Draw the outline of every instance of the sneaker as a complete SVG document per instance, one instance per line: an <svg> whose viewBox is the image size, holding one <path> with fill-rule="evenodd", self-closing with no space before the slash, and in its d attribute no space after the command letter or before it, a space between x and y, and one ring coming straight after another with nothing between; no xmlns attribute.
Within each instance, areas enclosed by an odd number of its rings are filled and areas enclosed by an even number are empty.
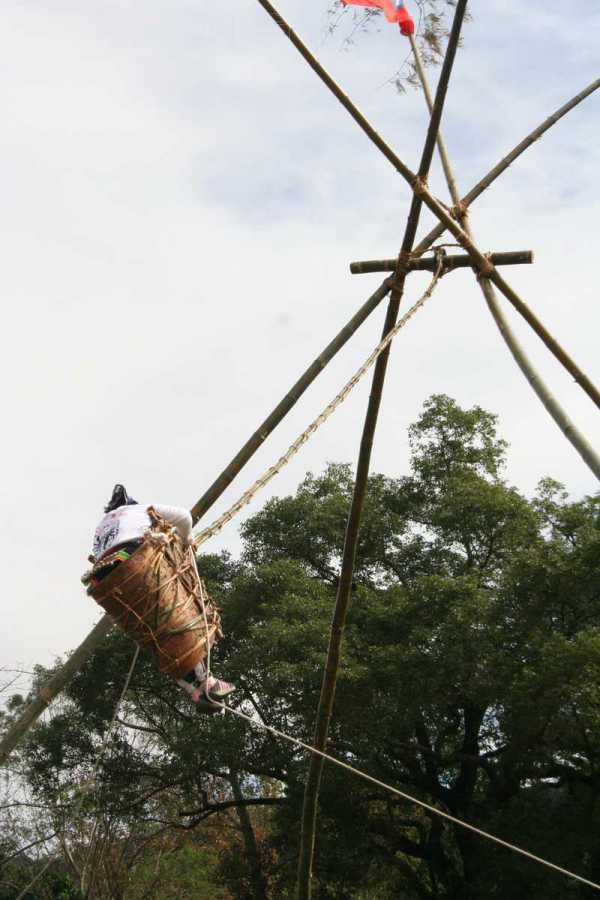
<svg viewBox="0 0 600 900"><path fill-rule="evenodd" d="M224 701L236 688L234 685L223 680L214 678L211 675L206 683L206 681L200 685L200 689L205 697L210 701L211 698L220 702Z"/></svg>
<svg viewBox="0 0 600 900"><path fill-rule="evenodd" d="M198 711L202 713L215 714L223 711L220 707L206 697L206 695L203 690L197 686L186 692Z"/></svg>
<svg viewBox="0 0 600 900"><path fill-rule="evenodd" d="M199 713L208 715L223 714L224 710L222 707L210 702L205 697L201 697L196 704L196 708Z"/></svg>

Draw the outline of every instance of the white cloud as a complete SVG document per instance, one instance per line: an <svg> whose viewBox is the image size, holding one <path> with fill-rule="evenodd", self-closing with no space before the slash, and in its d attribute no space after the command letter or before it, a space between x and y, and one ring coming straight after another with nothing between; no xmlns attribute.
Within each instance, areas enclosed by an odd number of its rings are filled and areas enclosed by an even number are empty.
<svg viewBox="0 0 600 900"><path fill-rule="evenodd" d="M186 0L135 2L9 2L5 3L0 41L3 142L0 154L2 269L5 327L0 372L6 390L3 411L4 592L9 626L0 647L0 663L47 661L77 644L97 614L78 586L96 517L114 482L121 479L139 497L191 505L303 370L379 282L374 277L350 278L349 259L391 255L398 250L409 196L404 184L317 80L257 4L200 4ZM430 393L440 391L498 412L512 447L509 477L526 492L547 472L563 480L575 495L594 489L594 479L533 396L500 340L471 277L466 271L446 279L430 306L411 323L394 348L374 454L374 469L399 474L407 462L406 428ZM590 375L598 372L595 255L596 142L591 129L598 99L592 97L524 156L473 208L473 224L483 249L536 249L536 266L509 271L509 279ZM457 64L443 125L464 191L532 127L595 76L597 5L583 0L571 4L568 29L555 9L498 1L475 9ZM412 92L400 98L385 83L406 53L395 28L361 39L350 53L340 52L338 39L323 40L323 7L289 0L281 8L375 125L413 168L417 165L427 118L421 96ZM333 363L217 506L217 512L279 454L335 392L379 338L380 312ZM328 459L354 460L369 386L365 383L272 486L271 492L291 491L307 469L320 470ZM596 444L600 436L596 410L511 312L511 321L572 417ZM413 277L405 302L417 297L426 279ZM236 546L235 526L215 546ZM431 183L446 196L437 168Z"/></svg>

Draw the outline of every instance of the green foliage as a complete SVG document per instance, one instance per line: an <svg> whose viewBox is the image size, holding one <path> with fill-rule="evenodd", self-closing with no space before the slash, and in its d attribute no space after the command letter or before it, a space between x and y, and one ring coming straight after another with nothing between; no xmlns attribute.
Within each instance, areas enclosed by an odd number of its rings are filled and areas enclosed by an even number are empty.
<svg viewBox="0 0 600 900"><path fill-rule="evenodd" d="M160 853L156 858L150 858L134 867L124 894L124 900L146 900L146 898L160 896L161 900L182 900L188 898L195 900L226 900L232 896L218 882L218 861L215 854L204 848L199 848L187 845L173 852Z"/></svg>
<svg viewBox="0 0 600 900"><path fill-rule="evenodd" d="M398 479L373 474L369 482L330 742L330 752L388 783L597 881L600 877L597 803L600 781L600 498L570 502L560 485L546 478L531 501L502 479L507 446L497 435L495 417L477 407L465 411L447 396L433 396L410 431L412 470ZM133 859L158 828L219 848L219 876L195 848L171 854L177 883L205 870L236 897L257 897L266 883L268 897L292 897L306 757L266 732L230 716L198 718L182 694L141 658L94 792L81 811L77 834L84 845L99 809L110 824L106 832L132 885ZM214 668L238 684L241 708L285 732L310 742L336 590L344 528L353 485L349 467L331 464L321 476L307 475L295 495L271 500L241 528L245 547L240 561L216 555L202 557L199 564L222 608L226 635L215 651ZM580 898L588 895L571 882L481 840L338 769L327 766L321 793L315 895L319 898ZM64 709L35 732L23 760L35 795L56 810L90 774L132 654L127 639L115 633L72 682ZM139 870L142 885L152 874L148 859ZM233 793L234 775L242 787L243 799Z"/></svg>

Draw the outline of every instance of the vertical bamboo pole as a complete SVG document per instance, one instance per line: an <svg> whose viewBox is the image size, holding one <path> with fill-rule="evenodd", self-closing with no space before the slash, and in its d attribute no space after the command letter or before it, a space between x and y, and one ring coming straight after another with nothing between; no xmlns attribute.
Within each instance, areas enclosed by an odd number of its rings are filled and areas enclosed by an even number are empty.
<svg viewBox="0 0 600 900"><path fill-rule="evenodd" d="M534 330L553 355L557 358L596 405L600 409L600 391L580 368L555 338L550 333L539 319L493 266L443 204L432 195L424 181L408 167L379 134L297 35L269 0L257 0L322 81L351 116L365 134L410 186L421 202L426 204L446 229L450 231L470 256L476 270L490 279Z"/></svg>
<svg viewBox="0 0 600 900"><path fill-rule="evenodd" d="M192 515L195 522L208 511L276 426L283 418L322 369L355 332L360 325L385 295L385 282L363 306L314 361L273 411L250 437L246 443L192 508ZM448 183L455 185L451 194L458 209L469 207L525 150L542 137L544 133L575 107L600 87L600 79L596 79L548 117L522 140L491 169L464 197L457 200L458 194L442 136L438 136L438 147ZM440 223L415 247L415 254L423 254L445 230L445 225Z"/></svg>
<svg viewBox="0 0 600 900"><path fill-rule="evenodd" d="M574 96L548 117L524 138L485 175L460 201L460 207L468 208L478 199L480 195L530 147L538 140L556 123L584 100L600 88L600 78L592 82L580 92ZM438 223L422 240L415 248L414 252L419 255L426 251L446 230L445 223Z"/></svg>
<svg viewBox="0 0 600 900"><path fill-rule="evenodd" d="M250 437L244 445L193 507L191 511L194 522L198 521L217 500L240 471L325 367L390 291L391 279L387 278L382 284L310 365L275 408Z"/></svg>
<svg viewBox="0 0 600 900"><path fill-rule="evenodd" d="M507 321L499 302L492 284L488 278L479 275L478 281L491 314L509 350L525 377L548 412L565 436L600 481L600 457L581 432L577 429L545 383L522 347ZM467 208L462 205L456 182L441 130L438 134L438 149L452 201L462 226L472 240L473 234L469 221ZM433 102L427 77L414 36L410 35L410 41L417 72L430 113L433 109Z"/></svg>
<svg viewBox="0 0 600 900"><path fill-rule="evenodd" d="M211 507L232 480L330 361L348 341L389 292L392 280L389 276L347 323L300 377L285 396L254 433L216 480L193 507L192 514L195 521ZM35 723L55 697L61 692L85 661L100 644L114 624L108 615L104 615L66 662L41 689L0 741L0 766L4 764L13 749Z"/></svg>
<svg viewBox="0 0 600 900"><path fill-rule="evenodd" d="M596 79L547 118L523 139L486 174L461 200L463 206L468 207L524 152L565 115L600 87L600 79ZM24 735L35 723L48 704L41 701L41 691L0 742L0 766L4 763L13 748ZM80 667L101 642L112 626L110 618L105 616L74 652L71 658L78 658ZM414 250L413 255L422 255L446 229L446 224L441 222L421 240ZM230 471L217 489L218 478L211 488L212 496L204 495L197 504L203 515L221 494L221 485L230 483ZM60 692L76 672L78 668L68 668L61 686L52 694L53 698ZM240 470L238 454L230 464L237 468L233 476ZM373 301L376 295L373 295L367 303ZM345 329L338 335L340 339ZM346 327L351 328L351 321Z"/></svg>
<svg viewBox="0 0 600 900"><path fill-rule="evenodd" d="M389 346L376 363L359 452L356 477L350 511L346 527L342 562L325 669L317 711L313 745L318 750L325 750L333 707L343 637L351 590L361 517L369 471L371 454L389 355ZM308 900L311 896L311 885L316 826L318 797L324 762L322 757L313 754L310 760L304 796L297 883L297 900ZM418 172L419 183L425 183L429 172L444 104L466 9L467 0L458 0L445 58L443 64ZM414 192L401 249L398 268L383 331L384 336L392 329L396 321L407 271L402 268L402 261L412 250L422 206L421 195Z"/></svg>

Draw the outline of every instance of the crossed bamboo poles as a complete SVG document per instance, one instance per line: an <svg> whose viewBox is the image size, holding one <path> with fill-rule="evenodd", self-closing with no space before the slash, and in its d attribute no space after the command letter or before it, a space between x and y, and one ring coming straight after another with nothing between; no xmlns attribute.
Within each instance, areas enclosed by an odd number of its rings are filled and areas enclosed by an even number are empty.
<svg viewBox="0 0 600 900"><path fill-rule="evenodd" d="M273 410L250 437L192 508L192 515L195 523L208 512L240 472L328 364L349 340L390 291L392 283L387 279L367 300L309 366ZM112 621L105 615L90 632L61 668L45 684L0 741L0 765L4 764L13 749L79 669L112 628ZM497 163L461 200L461 205L468 209L494 181L553 126L600 87L599 78L573 97L542 122ZM414 248L413 257L424 253L445 230L443 225L436 225Z"/></svg>
<svg viewBox="0 0 600 900"><path fill-rule="evenodd" d="M533 365L511 328L499 303L493 286L488 278L480 277L478 280L485 300L497 326L508 348L519 367L548 412L561 430L600 481L600 458L595 450L571 421L565 411L553 395ZM453 170L442 133L438 130L438 149L450 195L460 221L467 234L473 238L468 211L462 207ZM429 84L414 35L410 34L409 38L417 72L427 105L431 113L433 106Z"/></svg>
<svg viewBox="0 0 600 900"><path fill-rule="evenodd" d="M409 258L406 251L400 256L395 278L385 280L307 369L192 508L194 523L207 512L323 369L392 289L392 304L398 303L398 285L403 282L412 260L423 254L447 228L468 253L471 263L482 279L493 282L526 319L549 348L596 404L600 405L600 395L595 387L499 274L488 258L474 244L471 236L428 191L423 174L427 174L425 152L418 175L413 174L387 145L268 1L257 0L265 9L367 135L411 186L415 195L411 211L417 217L417 203L424 202L441 221L413 250ZM13 749L79 669L111 629L112 621L105 615L61 668L39 690L36 696L0 741L0 765L4 763ZM453 191L454 214L464 222L466 210L523 152L572 109L600 87L598 78L557 110L529 134L458 202ZM432 134L435 139L443 105L444 86L438 108L434 107L426 144L428 154L432 151ZM304 886L300 881L299 896L310 896L311 854L303 853ZM377 416L368 415L366 425L371 432L370 443L366 428L360 450L369 454ZM459 31L467 0L461 0L456 11L453 32ZM369 461L364 459L356 478L363 483L363 497ZM350 523L357 537L360 514ZM351 546L353 536L347 533L345 545ZM341 641L342 631L338 622L336 638ZM454 181L448 164L447 178L450 183ZM406 234L402 249L410 243ZM376 371L373 379L384 380ZM503 321L495 316L500 328ZM309 835L309 847L314 841ZM450 73L449 62L446 82Z"/></svg>
<svg viewBox="0 0 600 900"><path fill-rule="evenodd" d="M384 141L316 59L268 0L258 0L312 68L361 128L413 189L413 199L407 222L384 328L384 335L392 328L397 317L407 272L406 263L412 250L422 203L426 204L468 253L491 311L522 369L531 375L532 384L548 409L583 456L600 478L600 466L587 442L582 446L579 437L543 384L538 380L504 320L493 291L492 282L522 315L555 356L600 408L600 395L598 390L499 273L489 258L484 256L473 241L465 210L458 201L458 193L443 142L438 133L448 83L466 10L467 0L459 0L439 81L418 173L414 174ZM389 354L389 348L377 361L362 434L352 501L346 528L341 568L325 669L317 712L313 746L322 752L326 745L333 707L343 634L350 597L361 518L370 464L370 459ZM322 756L312 755L304 795L297 882L297 899L310 899L318 797L324 762ZM439 144L443 166L455 205L456 221L427 189L427 177L436 140Z"/></svg>
<svg viewBox="0 0 600 900"><path fill-rule="evenodd" d="M342 644L352 587L361 520L370 466L371 454L391 347L387 347L376 363L361 439L352 499L345 534L341 566L325 667L316 717L313 745L318 751L324 751L327 743L335 696ZM411 181L418 189L414 191L400 252L383 331L384 336L394 327L402 298L407 274L406 264L413 249L429 172L437 140L439 125L468 0L458 0L456 11L421 157L418 173ZM324 764L323 756L311 755L304 794L297 876L297 899L304 900L310 899L317 815L318 799Z"/></svg>

